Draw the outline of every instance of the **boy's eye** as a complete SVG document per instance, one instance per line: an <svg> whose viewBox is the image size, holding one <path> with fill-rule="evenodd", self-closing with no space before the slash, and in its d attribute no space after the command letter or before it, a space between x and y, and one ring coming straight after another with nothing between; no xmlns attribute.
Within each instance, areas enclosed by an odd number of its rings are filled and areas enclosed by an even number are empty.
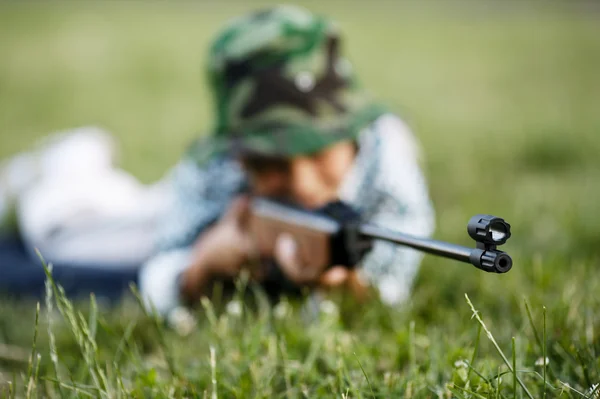
<svg viewBox="0 0 600 399"><path fill-rule="evenodd" d="M248 156L241 159L244 166L249 172L257 174L262 174L275 171L280 172L286 172L289 168L289 162L287 159L266 157L254 157Z"/></svg>

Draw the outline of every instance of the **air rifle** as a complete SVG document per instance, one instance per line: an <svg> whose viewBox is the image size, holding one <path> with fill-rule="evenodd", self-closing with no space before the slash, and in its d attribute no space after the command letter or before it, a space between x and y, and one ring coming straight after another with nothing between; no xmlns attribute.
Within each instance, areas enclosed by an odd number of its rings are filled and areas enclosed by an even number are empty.
<svg viewBox="0 0 600 399"><path fill-rule="evenodd" d="M475 248L471 248L436 240L405 234L362 222L358 213L344 202L334 202L316 211L310 211L266 198L258 197L251 200L250 228L261 252L272 253L275 241L282 234L289 234L297 241L300 255L305 264L317 267L326 267L334 265L344 265L351 268L359 263L363 256L372 249L374 240L382 240L439 256L471 264L481 270L493 273L507 273L512 267L512 259L508 254L496 248L511 238L510 225L501 218L489 215L475 215L468 221L467 232L476 242Z"/></svg>

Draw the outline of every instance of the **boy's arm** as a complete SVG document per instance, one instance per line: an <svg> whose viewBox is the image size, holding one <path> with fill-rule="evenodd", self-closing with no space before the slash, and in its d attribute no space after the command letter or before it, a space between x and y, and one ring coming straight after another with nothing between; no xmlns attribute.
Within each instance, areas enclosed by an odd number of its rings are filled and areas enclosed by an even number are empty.
<svg viewBox="0 0 600 399"><path fill-rule="evenodd" d="M226 159L214 159L201 168L192 160L187 159L180 162L175 168L172 175L174 198L167 216L162 225L157 254L147 261L139 274L140 291L147 304L152 306L161 314L166 313L180 304L180 277L193 262L193 245L199 235L219 219L244 184L244 179L242 171L236 162Z"/></svg>
<svg viewBox="0 0 600 399"><path fill-rule="evenodd" d="M374 127L374 133L377 143L369 142L370 156L376 156L377 161L365 169L373 168L375 171L373 179L365 179L367 187L363 187L360 191L367 194L355 194L359 206L364 209L367 222L396 231L423 237L429 237L434 232L434 211L430 200L426 181L419 164L419 147L414 137L406 125L398 118L391 116L385 116L378 121ZM418 270L423 254L415 250L383 241L375 241L373 250L366 255L359 270L361 277L377 288L383 301L389 304L399 303L406 299ZM359 202L364 201L364 205Z"/></svg>

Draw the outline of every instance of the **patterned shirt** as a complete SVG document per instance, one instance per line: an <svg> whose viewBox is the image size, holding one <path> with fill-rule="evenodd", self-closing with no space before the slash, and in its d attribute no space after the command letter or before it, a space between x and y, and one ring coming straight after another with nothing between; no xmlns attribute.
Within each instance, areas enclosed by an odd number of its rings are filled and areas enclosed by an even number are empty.
<svg viewBox="0 0 600 399"><path fill-rule="evenodd" d="M407 126L397 117L389 114L381 117L361 132L358 142L359 150L351 168L344 178L339 190L339 199L354 207L365 221L380 227L428 238L434 231L434 213L425 179L419 166L419 150L417 142ZM163 224L158 253L143 267L140 277L141 294L161 313L166 313L179 304L178 276L189 266L191 247L198 235L227 209L231 201L247 183L243 170L235 159L226 156L216 157L201 168L192 160L184 159L173 169L172 180L175 198L172 210ZM372 250L366 255L358 269L362 277L376 287L384 303L395 304L404 301L408 296L423 255L416 250L382 241L376 241Z"/></svg>

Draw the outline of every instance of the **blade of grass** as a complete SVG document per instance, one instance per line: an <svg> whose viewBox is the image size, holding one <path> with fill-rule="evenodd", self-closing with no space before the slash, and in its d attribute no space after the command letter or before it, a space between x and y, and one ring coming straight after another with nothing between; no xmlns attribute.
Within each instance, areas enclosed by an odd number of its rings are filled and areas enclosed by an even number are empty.
<svg viewBox="0 0 600 399"><path fill-rule="evenodd" d="M561 381L559 381L561 385L566 388L570 391L574 392L581 396L585 398L589 398L587 395L572 387L568 384Z"/></svg>
<svg viewBox="0 0 600 399"><path fill-rule="evenodd" d="M283 338L279 338L279 347L281 359L282 365L281 363L286 389L286 395L288 399L292 399L292 387L289 366L288 368L287 362L288 358L287 354L287 350L285 342Z"/></svg>
<svg viewBox="0 0 600 399"><path fill-rule="evenodd" d="M582 369L583 375L587 385L592 387L593 383L590 377L588 367L586 363L582 357L579 349L576 349L575 352L577 360L579 363Z"/></svg>
<svg viewBox="0 0 600 399"><path fill-rule="evenodd" d="M52 382L68 390L72 390L78 394L81 394L90 397L96 398L100 396L100 392L98 391L97 387L93 386L85 386L74 384L70 385L66 383L57 380L53 378L44 378L44 380ZM95 390L96 394L89 393L85 389Z"/></svg>
<svg viewBox="0 0 600 399"><path fill-rule="evenodd" d="M33 373L33 363L34 363L36 347L38 330L40 306L39 302L37 302L36 307L35 319L34 330L34 334L32 344L32 350L29 358L28 367L28 381L31 380Z"/></svg>
<svg viewBox="0 0 600 399"><path fill-rule="evenodd" d="M345 363L343 362L343 358L339 358L336 365L336 381L338 385L338 390L343 393L343 390L345 386L345 381L346 379L344 374L345 368ZM346 388L347 392L350 388Z"/></svg>
<svg viewBox="0 0 600 399"><path fill-rule="evenodd" d="M596 383L594 387L593 385L593 389L590 394L589 397L593 399L597 397L596 396L595 394L600 390L600 383L597 384Z"/></svg>
<svg viewBox="0 0 600 399"><path fill-rule="evenodd" d="M498 399L499 397L500 388L501 382L501 377L497 377L499 378L496 378L497 382L496 386L495 399Z"/></svg>
<svg viewBox="0 0 600 399"><path fill-rule="evenodd" d="M50 349L50 358L54 368L54 374L57 382L61 380L59 373L58 354L55 336L53 330L53 319L52 315L54 310L53 291L50 283L48 279L45 280L45 300L47 319L47 327ZM61 398L64 398L64 394L62 387L59 383L54 383L59 393ZM52 264L48 264L48 272L52 275Z"/></svg>
<svg viewBox="0 0 600 399"><path fill-rule="evenodd" d="M544 323L543 328L543 336L540 340L539 333L534 322L528 301L524 298L524 302L529 321L534 334L535 339L542 352L544 362L544 366L543 372L545 376L548 371L551 377L555 378L555 374L551 365L546 363L547 354L546 351L546 324L545 315L546 309L544 305L543 310Z"/></svg>
<svg viewBox="0 0 600 399"><path fill-rule="evenodd" d="M491 380L487 378L482 374L475 369L469 364L467 364L468 369L469 367L469 372L471 371L473 372L488 384L491 384ZM471 373L467 374L470 375L470 374Z"/></svg>
<svg viewBox="0 0 600 399"><path fill-rule="evenodd" d="M456 396L456 398L461 399L466 399L461 393L456 390L452 388L448 388L450 392Z"/></svg>
<svg viewBox="0 0 600 399"><path fill-rule="evenodd" d="M537 371L533 370L523 369L519 369L518 372L524 374L532 374L536 376L538 378L543 381L543 376L538 373ZM558 389L548 382L545 382L545 386L549 387L550 389L554 390Z"/></svg>
<svg viewBox="0 0 600 399"><path fill-rule="evenodd" d="M96 369L96 373L99 377L103 388L107 392L108 396L112 397L109 381L104 369L100 365L97 358L97 353L98 349L95 337L96 337L97 325L97 304L95 295L91 292L90 297L90 312L89 319L86 323L86 321L81 313L79 314L80 318L80 323L81 329L87 342L87 353L86 355L89 360L89 364L93 365Z"/></svg>
<svg viewBox="0 0 600 399"><path fill-rule="evenodd" d="M28 381L26 395L27 398L30 398L34 387L34 367L35 359L37 358L36 353L36 348L39 322L40 304L41 303L37 302L36 307L35 321L34 330L34 335L32 345L32 351L30 355L28 367Z"/></svg>
<svg viewBox="0 0 600 399"><path fill-rule="evenodd" d="M414 375L416 368L416 361L415 356L416 358L415 352L416 354L415 345L415 323L414 321L410 321L409 326L409 355L410 375Z"/></svg>
<svg viewBox="0 0 600 399"><path fill-rule="evenodd" d="M211 327L216 328L218 323L218 318L215 312L215 309L213 303L206 297L202 297L200 301L203 308L205 312L205 315L208 320Z"/></svg>
<svg viewBox="0 0 600 399"><path fill-rule="evenodd" d="M543 347L543 342L540 338L538 331L533 320L529 304L527 300L528 299L524 299L524 303L527 315L532 329L534 334L534 337L538 345L542 350Z"/></svg>
<svg viewBox="0 0 600 399"><path fill-rule="evenodd" d="M39 379L39 370L41 362L41 354L38 353L36 357L37 358L34 374L35 389L37 393L37 383Z"/></svg>
<svg viewBox="0 0 600 399"><path fill-rule="evenodd" d="M216 356L215 349L212 345L210 348L210 355L211 375L212 391L211 395L211 399L218 399L217 387L216 370Z"/></svg>
<svg viewBox="0 0 600 399"><path fill-rule="evenodd" d="M478 325L478 327L476 339L474 346L473 354L472 355L471 360L468 365L469 367L467 377L468 380L470 377L471 371L474 371L474 368L471 366L473 365L478 352L479 344L480 340L481 330L482 329L481 325Z"/></svg>
<svg viewBox="0 0 600 399"><path fill-rule="evenodd" d="M374 399L376 397L370 380L359 359L355 352L354 351L354 355L366 379L370 389L371 393L373 396Z"/></svg>
<svg viewBox="0 0 600 399"><path fill-rule="evenodd" d="M543 346L542 344L543 360L543 379L544 383L543 394L543 399L547 398L546 397L546 393L547 373L547 369L548 365L546 363L547 356L546 349L546 308L547 307L543 306L543 336L542 340Z"/></svg>
<svg viewBox="0 0 600 399"><path fill-rule="evenodd" d="M56 284L51 274L49 269L40 253L36 250L38 255L42 261L42 265L46 276L46 280L51 286L56 298L57 307L66 322L67 322L76 341L87 367L79 369L85 372L89 372L100 393L105 393L106 385L102 385L104 381L102 372L99 376L100 368L94 355L94 351L96 347L96 343L89 339L89 332L82 314L75 311L72 303L67 297L65 292L62 286Z"/></svg>
<svg viewBox="0 0 600 399"><path fill-rule="evenodd" d="M512 373L514 374L517 381L523 390L530 399L534 399L533 395L529 391L521 380L516 374L516 369L515 371L506 357L497 343L494 337L485 324L479 315L479 312L477 311L465 292L465 297L473 313L473 315L476 319L481 325L490 340L497 351L500 355L504 362Z"/></svg>
<svg viewBox="0 0 600 399"><path fill-rule="evenodd" d="M114 363L118 365L118 363L123 352L124 352L128 342L134 329L137 324L137 320L132 320L127 326L120 341L115 354Z"/></svg>
<svg viewBox="0 0 600 399"><path fill-rule="evenodd" d="M177 367L171 351L163 331L163 326L159 315L154 306L150 303L151 309L150 313L145 305L140 293L134 284L130 284L130 289L137 301L141 309L153 322L154 329L157 335L159 345L160 345L167 364L168 369L172 376L181 379L181 375Z"/></svg>
<svg viewBox="0 0 600 399"><path fill-rule="evenodd" d="M97 329L97 315L98 311L96 298L94 293L90 293L90 313L88 322L89 328L89 334L91 339L95 341Z"/></svg>
<svg viewBox="0 0 600 399"><path fill-rule="evenodd" d="M513 398L516 399L517 397L517 388L516 357L516 350L515 337L512 337L512 356L513 374Z"/></svg>
<svg viewBox="0 0 600 399"><path fill-rule="evenodd" d="M123 379L120 368L119 368L117 363L115 361L115 368L117 376L118 393L118 397L127 397L128 393L124 385L123 380Z"/></svg>
<svg viewBox="0 0 600 399"><path fill-rule="evenodd" d="M457 385L455 385L452 387L460 389L462 391L478 398L485 399L486 399L485 397L480 394L477 393L459 386ZM453 393L457 394L454 392L453 392Z"/></svg>

